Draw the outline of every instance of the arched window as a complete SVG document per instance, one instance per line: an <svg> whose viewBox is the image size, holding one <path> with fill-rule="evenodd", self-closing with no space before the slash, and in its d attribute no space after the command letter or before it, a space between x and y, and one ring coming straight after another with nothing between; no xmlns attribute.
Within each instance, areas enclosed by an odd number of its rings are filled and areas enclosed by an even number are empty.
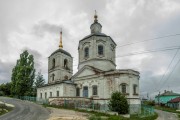
<svg viewBox="0 0 180 120"><path fill-rule="evenodd" d="M80 96L80 88L76 88L76 96Z"/></svg>
<svg viewBox="0 0 180 120"><path fill-rule="evenodd" d="M133 94L136 95L137 93L137 85L135 83L133 86Z"/></svg>
<svg viewBox="0 0 180 120"><path fill-rule="evenodd" d="M89 48L87 46L84 50L84 57L87 58L89 57Z"/></svg>
<svg viewBox="0 0 180 120"><path fill-rule="evenodd" d="M83 97L88 97L88 88L89 87L85 86L83 88Z"/></svg>
<svg viewBox="0 0 180 120"><path fill-rule="evenodd" d="M98 92L97 85L93 85L92 88L92 95L98 95Z"/></svg>
<svg viewBox="0 0 180 120"><path fill-rule="evenodd" d="M122 83L121 86L121 91L123 94L127 93L126 90L127 88L125 83Z"/></svg>
<svg viewBox="0 0 180 120"><path fill-rule="evenodd" d="M68 60L66 59L64 59L64 68L66 68L67 70L68 66Z"/></svg>
<svg viewBox="0 0 180 120"><path fill-rule="evenodd" d="M59 91L56 91L56 96L59 97Z"/></svg>
<svg viewBox="0 0 180 120"><path fill-rule="evenodd" d="M55 59L53 59L52 62L52 68L55 68Z"/></svg>
<svg viewBox="0 0 180 120"><path fill-rule="evenodd" d="M40 97L42 100L42 93L40 93Z"/></svg>
<svg viewBox="0 0 180 120"><path fill-rule="evenodd" d="M55 74L52 74L52 81L56 80L55 79Z"/></svg>
<svg viewBox="0 0 180 120"><path fill-rule="evenodd" d="M103 45L98 45L98 55L104 55L104 50Z"/></svg>
<svg viewBox="0 0 180 120"><path fill-rule="evenodd" d="M47 93L45 91L45 100L47 97Z"/></svg>

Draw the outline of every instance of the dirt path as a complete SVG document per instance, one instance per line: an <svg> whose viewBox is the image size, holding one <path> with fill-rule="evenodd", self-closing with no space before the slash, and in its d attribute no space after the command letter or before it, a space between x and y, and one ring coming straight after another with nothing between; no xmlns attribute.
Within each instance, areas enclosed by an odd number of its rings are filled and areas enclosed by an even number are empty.
<svg viewBox="0 0 180 120"><path fill-rule="evenodd" d="M48 109L50 109L51 113L49 119L47 120L88 120L87 117L88 119L88 114L87 113L83 113L71 110L62 109L58 109L49 107Z"/></svg>
<svg viewBox="0 0 180 120"><path fill-rule="evenodd" d="M158 113L158 117L157 120L178 120L178 118L176 114L175 113L167 112L160 110L154 110Z"/></svg>

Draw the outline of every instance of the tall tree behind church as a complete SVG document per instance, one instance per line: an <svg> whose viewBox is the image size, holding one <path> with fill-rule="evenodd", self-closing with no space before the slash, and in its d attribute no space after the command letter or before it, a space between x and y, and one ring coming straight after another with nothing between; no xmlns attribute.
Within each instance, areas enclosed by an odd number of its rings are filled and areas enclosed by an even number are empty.
<svg viewBox="0 0 180 120"><path fill-rule="evenodd" d="M35 94L37 92L37 88L43 86L45 83L45 79L44 79L42 74L40 73L42 72L38 72L37 77L36 75L35 88Z"/></svg>
<svg viewBox="0 0 180 120"><path fill-rule="evenodd" d="M17 60L16 66L13 68L12 72L11 81L12 79L11 91L12 95L22 96L27 95L31 95L33 91L33 85L35 76L34 61L33 55L30 55L26 49L21 55L20 53L20 58L21 59Z"/></svg>

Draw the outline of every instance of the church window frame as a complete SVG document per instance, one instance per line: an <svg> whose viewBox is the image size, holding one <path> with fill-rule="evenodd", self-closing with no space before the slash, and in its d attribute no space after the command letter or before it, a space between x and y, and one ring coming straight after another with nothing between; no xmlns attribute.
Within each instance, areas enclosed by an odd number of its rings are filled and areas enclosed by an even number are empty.
<svg viewBox="0 0 180 120"><path fill-rule="evenodd" d="M45 92L45 99L47 99L47 92Z"/></svg>
<svg viewBox="0 0 180 120"><path fill-rule="evenodd" d="M52 81L56 80L55 79L55 74L53 72L52 77Z"/></svg>
<svg viewBox="0 0 180 120"><path fill-rule="evenodd" d="M99 56L103 56L104 54L104 46L101 44L99 44L98 47L98 54Z"/></svg>
<svg viewBox="0 0 180 120"><path fill-rule="evenodd" d="M50 97L52 97L52 92L50 92Z"/></svg>
<svg viewBox="0 0 180 120"><path fill-rule="evenodd" d="M133 95L137 95L138 94L137 91L137 87L138 87L135 83L133 86Z"/></svg>
<svg viewBox="0 0 180 120"><path fill-rule="evenodd" d="M93 85L92 88L92 94L93 96L97 96L98 94L98 86L97 85Z"/></svg>
<svg viewBox="0 0 180 120"><path fill-rule="evenodd" d="M56 91L56 96L59 97L59 91Z"/></svg>
<svg viewBox="0 0 180 120"><path fill-rule="evenodd" d="M80 97L80 88L78 86L76 89L76 96L79 97Z"/></svg>
<svg viewBox="0 0 180 120"><path fill-rule="evenodd" d="M120 90L122 94L128 94L127 89L128 85L125 83L123 83L119 86L121 86L121 89Z"/></svg>
<svg viewBox="0 0 180 120"><path fill-rule="evenodd" d="M68 60L66 59L64 59L64 68L67 69L68 69Z"/></svg>
<svg viewBox="0 0 180 120"><path fill-rule="evenodd" d="M89 47L85 47L84 50L84 58L89 58Z"/></svg>
<svg viewBox="0 0 180 120"><path fill-rule="evenodd" d="M40 93L40 97L42 100L42 93Z"/></svg>
<svg viewBox="0 0 180 120"><path fill-rule="evenodd" d="M56 64L55 58L53 58L52 63L52 68L55 68L55 62Z"/></svg>
<svg viewBox="0 0 180 120"><path fill-rule="evenodd" d="M83 89L83 97L88 97L88 91L89 93L88 86L84 86Z"/></svg>

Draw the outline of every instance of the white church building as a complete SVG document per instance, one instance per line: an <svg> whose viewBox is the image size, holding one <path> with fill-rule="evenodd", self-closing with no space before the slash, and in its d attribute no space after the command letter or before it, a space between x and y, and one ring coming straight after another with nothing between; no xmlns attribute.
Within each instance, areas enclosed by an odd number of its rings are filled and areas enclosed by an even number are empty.
<svg viewBox="0 0 180 120"><path fill-rule="evenodd" d="M59 48L50 55L48 59L48 83L45 85L37 89L37 99L40 100L47 99L51 102L60 99L73 99L71 100L80 99L93 99L99 101L100 105L104 100L108 101L110 99L111 95L114 91L119 91L126 96L127 99L130 106L140 106L139 87L139 80L140 76L138 71L136 71L129 69L116 69L116 44L112 38L106 34L102 33L102 26L97 19L97 14L94 17L94 23L90 27L91 33L79 41L78 51L79 55L78 71L73 76L73 57L67 51L63 50L62 39L62 31L60 37L60 43Z"/></svg>

